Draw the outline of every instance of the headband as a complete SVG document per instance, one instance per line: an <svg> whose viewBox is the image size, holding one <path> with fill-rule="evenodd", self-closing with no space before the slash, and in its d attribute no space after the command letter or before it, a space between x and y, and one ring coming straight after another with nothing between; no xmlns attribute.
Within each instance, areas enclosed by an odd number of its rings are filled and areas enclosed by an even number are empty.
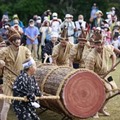
<svg viewBox="0 0 120 120"><path fill-rule="evenodd" d="M31 67L35 62L33 59L31 59L27 62L22 64L24 69Z"/></svg>

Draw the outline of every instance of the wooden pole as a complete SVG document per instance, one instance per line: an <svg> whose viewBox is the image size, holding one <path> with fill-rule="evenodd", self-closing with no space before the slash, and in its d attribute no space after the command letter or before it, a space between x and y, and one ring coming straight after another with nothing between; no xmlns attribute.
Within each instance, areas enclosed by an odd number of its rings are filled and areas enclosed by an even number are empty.
<svg viewBox="0 0 120 120"><path fill-rule="evenodd" d="M106 99L106 101L107 101L112 98L118 95L120 95L120 91L118 91L118 92L111 96Z"/></svg>
<svg viewBox="0 0 120 120"><path fill-rule="evenodd" d="M17 77L18 75L16 73L6 66L3 66L7 69Z"/></svg>
<svg viewBox="0 0 120 120"><path fill-rule="evenodd" d="M103 80L112 70L113 72L113 69L120 63L120 59L107 73L103 76Z"/></svg>

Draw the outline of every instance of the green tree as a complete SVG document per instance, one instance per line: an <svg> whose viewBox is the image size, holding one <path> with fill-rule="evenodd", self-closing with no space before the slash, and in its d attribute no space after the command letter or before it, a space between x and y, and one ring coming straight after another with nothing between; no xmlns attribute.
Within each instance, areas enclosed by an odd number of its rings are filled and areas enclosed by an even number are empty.
<svg viewBox="0 0 120 120"><path fill-rule="evenodd" d="M12 18L12 15L16 13L19 15L20 19L24 21L24 23L27 23L28 19L32 18L34 14L40 15L44 14L42 13L48 9L49 9L53 12L57 12L58 13L60 18L64 18L65 14L68 13L72 14L74 16L74 20L76 20L78 15L81 14L83 14L85 18L85 20L89 21L90 14L91 8L94 2L97 3L98 6L100 10L104 13L104 17L106 17L106 11L109 11L112 6L116 7L118 11L119 15L120 13L120 4L118 4L120 1L120 0L0 0L0 13L1 17L2 15L5 11L8 11L9 16Z"/></svg>
<svg viewBox="0 0 120 120"><path fill-rule="evenodd" d="M33 17L33 15L38 14L36 15L41 15L42 14L45 9L46 11L46 9L44 5L45 3L46 5L45 0L36 0L30 1L32 0L21 0L15 4L13 13L18 13L21 18L24 18L24 21L29 21L27 20Z"/></svg>
<svg viewBox="0 0 120 120"><path fill-rule="evenodd" d="M9 3L8 0L6 0L3 2L0 1L1 2L1 6L0 9L3 14L5 11L8 11L9 15L11 18L12 20L12 15L17 13L18 14L20 19L24 21L25 24L27 24L27 21L31 18L32 18L34 14L40 15L44 12L43 11L47 9L45 5L47 4L45 0L32 0L34 1L28 0L9 0ZM6 4L7 2L7 6Z"/></svg>
<svg viewBox="0 0 120 120"><path fill-rule="evenodd" d="M75 16L75 19L77 19L77 17L79 14L83 14L86 20L89 20L91 8L94 2L97 3L98 6L101 11L102 9L103 13L107 10L107 9L109 5L108 2L110 1L106 0L58 0L54 2L54 0L47 0L48 3L51 3L49 6L51 10L55 11L59 11L58 12L61 16L67 14L65 13L69 13Z"/></svg>

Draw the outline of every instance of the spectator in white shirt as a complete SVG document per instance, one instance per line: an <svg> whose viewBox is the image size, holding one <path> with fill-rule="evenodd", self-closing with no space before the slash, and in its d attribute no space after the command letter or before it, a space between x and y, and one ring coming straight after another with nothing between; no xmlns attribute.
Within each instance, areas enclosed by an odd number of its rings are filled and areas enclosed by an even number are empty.
<svg viewBox="0 0 120 120"><path fill-rule="evenodd" d="M85 20L84 22L84 16L80 14L78 17L78 21L75 22L76 32L75 33L75 37L76 37L80 36L81 32L81 27L83 30L87 30L86 29L87 24Z"/></svg>
<svg viewBox="0 0 120 120"><path fill-rule="evenodd" d="M68 32L68 38L70 43L74 44L74 36L75 26L73 20L72 22L73 19L71 15L70 14L66 14L65 17L65 19L61 25L61 29L66 28L67 28Z"/></svg>
<svg viewBox="0 0 120 120"><path fill-rule="evenodd" d="M120 45L120 43L117 35L114 35L113 39L111 44L116 48L118 49Z"/></svg>

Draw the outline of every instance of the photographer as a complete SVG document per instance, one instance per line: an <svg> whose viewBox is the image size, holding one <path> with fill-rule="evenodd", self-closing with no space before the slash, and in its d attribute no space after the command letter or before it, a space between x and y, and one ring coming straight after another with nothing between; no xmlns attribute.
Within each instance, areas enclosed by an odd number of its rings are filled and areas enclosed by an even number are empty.
<svg viewBox="0 0 120 120"><path fill-rule="evenodd" d="M65 19L61 25L61 29L66 28L67 28L68 36L69 42L73 44L74 44L74 36L75 26L73 21L71 20L73 20L73 16L69 14L66 14L65 17Z"/></svg>
<svg viewBox="0 0 120 120"><path fill-rule="evenodd" d="M81 32L81 28L84 30L88 29L87 28L87 24L85 20L84 22L84 18L83 15L80 14L78 17L78 21L75 21L75 25L76 29L75 36L76 37L80 36Z"/></svg>

